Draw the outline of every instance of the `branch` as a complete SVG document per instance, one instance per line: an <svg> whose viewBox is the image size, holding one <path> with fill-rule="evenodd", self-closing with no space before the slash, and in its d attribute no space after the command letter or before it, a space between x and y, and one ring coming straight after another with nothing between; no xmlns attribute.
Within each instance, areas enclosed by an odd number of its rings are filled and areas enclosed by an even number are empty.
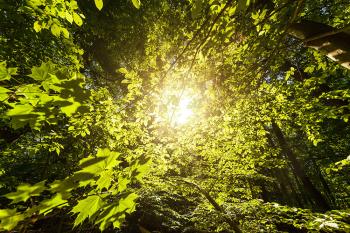
<svg viewBox="0 0 350 233"><path fill-rule="evenodd" d="M165 79L167 75L174 67L183 56L195 39L197 38L204 27L208 22L210 18L211 17L207 17L206 19L200 27L195 33L194 35L181 52L176 58L175 60L167 70L160 80L160 83L162 83L164 79ZM202 42L200 44L197 49L198 50L205 42L208 38L216 22L217 21L232 2L234 0L228 0L224 7L221 10L211 25L209 30L206 36Z"/></svg>
<svg viewBox="0 0 350 233"><path fill-rule="evenodd" d="M194 187L211 203L215 209L216 210L224 215L224 217L225 221L229 224L236 233L242 233L242 232L239 226L239 221L235 220L232 220L227 214L223 208L211 197L209 193L204 190L198 185L192 182L181 179L177 179L189 185Z"/></svg>

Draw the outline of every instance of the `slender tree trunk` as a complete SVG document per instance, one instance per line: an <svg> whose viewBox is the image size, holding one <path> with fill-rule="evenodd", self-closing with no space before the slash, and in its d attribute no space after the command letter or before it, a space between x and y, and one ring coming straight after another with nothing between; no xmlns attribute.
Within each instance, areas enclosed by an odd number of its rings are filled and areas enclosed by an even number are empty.
<svg viewBox="0 0 350 233"><path fill-rule="evenodd" d="M281 196L283 196L283 200L284 198L286 204L294 203L292 204L295 205L299 207L303 207L298 202L298 198L295 198L296 193L294 187L290 187L290 190L288 187L288 182L285 178L282 170L280 169L276 169L275 172L275 177L276 177L280 187Z"/></svg>
<svg viewBox="0 0 350 233"><path fill-rule="evenodd" d="M316 188L309 178L294 154L287 143L283 134L281 130L278 125L274 122L272 122L272 128L282 149L282 151L291 163L293 170L298 178L300 179L302 183L304 188L312 198L315 202L317 206L320 210L326 211L330 209L330 207L326 200L323 196Z"/></svg>
<svg viewBox="0 0 350 233"><path fill-rule="evenodd" d="M340 29L336 29L330 26L320 23L312 21L307 20L303 20L299 23L295 23L290 26L288 30L289 34L303 41L307 47L314 48L323 52L331 59L335 61L343 66L348 69L350 69L350 35L346 31L350 28L349 25L347 27Z"/></svg>
<svg viewBox="0 0 350 233"><path fill-rule="evenodd" d="M299 206L300 207L306 207L308 202L306 197L300 192L298 191L298 187L300 187L298 180L297 182L298 177L294 176L293 178L295 179L295 183L293 182L292 181L288 174L288 170L286 169L285 169L281 171L281 175L285 181L288 185L291 191L296 202Z"/></svg>

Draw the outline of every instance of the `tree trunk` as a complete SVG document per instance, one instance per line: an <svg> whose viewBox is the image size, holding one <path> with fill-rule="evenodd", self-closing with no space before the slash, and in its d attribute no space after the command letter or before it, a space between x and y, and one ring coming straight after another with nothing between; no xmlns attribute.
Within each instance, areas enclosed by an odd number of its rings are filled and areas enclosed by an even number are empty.
<svg viewBox="0 0 350 233"><path fill-rule="evenodd" d="M278 125L274 122L272 122L272 128L274 132L281 147L282 151L291 163L293 170L298 178L300 179L302 183L304 188L309 194L313 199L319 209L323 211L326 211L330 209L330 207L326 200L320 192L319 192L311 181L302 167L294 154L287 143L281 130Z"/></svg>
<svg viewBox="0 0 350 233"><path fill-rule="evenodd" d="M345 31L350 28L345 28L338 30L330 26L321 23L305 20L303 20L299 23L295 23L290 26L288 30L289 34L303 41L307 47L313 48L325 53L329 58L335 61L343 66L348 69L350 69L350 35Z"/></svg>

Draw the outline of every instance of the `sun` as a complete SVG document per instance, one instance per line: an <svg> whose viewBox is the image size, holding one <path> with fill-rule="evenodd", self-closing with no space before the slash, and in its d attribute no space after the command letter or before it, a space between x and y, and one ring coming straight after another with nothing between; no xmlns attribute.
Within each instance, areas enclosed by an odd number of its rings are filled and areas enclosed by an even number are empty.
<svg viewBox="0 0 350 233"><path fill-rule="evenodd" d="M176 126L180 126L185 124L190 120L193 115L193 111L191 108L192 98L186 95L182 95L184 96L181 96L178 102L177 107L175 104L172 114L170 111L169 114L171 114L170 119L172 125Z"/></svg>
<svg viewBox="0 0 350 233"><path fill-rule="evenodd" d="M194 109L196 101L196 96L192 89L188 89L181 91L177 91L177 89L172 89L163 90L163 91L159 98L155 99L155 103L157 103L155 110L152 114L155 118L155 123L165 124L175 128L181 127L187 125L195 119L196 113L195 109Z"/></svg>

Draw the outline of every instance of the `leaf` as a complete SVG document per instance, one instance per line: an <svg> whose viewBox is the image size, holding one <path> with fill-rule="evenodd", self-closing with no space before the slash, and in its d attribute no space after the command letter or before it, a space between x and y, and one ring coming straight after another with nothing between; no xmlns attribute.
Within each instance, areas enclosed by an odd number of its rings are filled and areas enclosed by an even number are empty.
<svg viewBox="0 0 350 233"><path fill-rule="evenodd" d="M0 219L1 221L0 230L4 230L9 231L13 229L20 221L24 220L24 215L20 214L17 214L16 209L0 209Z"/></svg>
<svg viewBox="0 0 350 233"><path fill-rule="evenodd" d="M84 23L83 22L81 18L78 14L74 12L73 15L73 19L75 23L79 26L80 26Z"/></svg>
<svg viewBox="0 0 350 233"><path fill-rule="evenodd" d="M74 226L76 226L83 222L86 218L90 217L98 211L100 210L100 209L103 205L104 204L102 198L97 195L92 195L94 196L90 196L84 199L79 201L77 205L73 208L71 212L75 214L75 213L79 213L76 219L75 218Z"/></svg>
<svg viewBox="0 0 350 233"><path fill-rule="evenodd" d="M129 73L128 72L126 68L120 68L119 67L118 72L125 74Z"/></svg>
<svg viewBox="0 0 350 233"><path fill-rule="evenodd" d="M10 79L12 75L16 75L17 73L17 68L7 68L7 66L6 61L2 61L4 62L0 62L0 81L6 80L10 80Z"/></svg>
<svg viewBox="0 0 350 233"><path fill-rule="evenodd" d="M107 158L103 161L104 169L108 169L107 170L111 169L121 162L116 159L120 156L120 153L111 151L109 149L105 148L106 149L99 149L96 156L99 157L105 157Z"/></svg>
<svg viewBox="0 0 350 233"><path fill-rule="evenodd" d="M61 28L56 24L54 22L51 26L51 31L54 36L59 37L61 32Z"/></svg>
<svg viewBox="0 0 350 233"><path fill-rule="evenodd" d="M60 108L62 112L66 114L66 115L70 117L71 116L74 114L81 105L79 102L74 101L74 99L72 97L66 100L72 104L63 106Z"/></svg>
<svg viewBox="0 0 350 233"><path fill-rule="evenodd" d="M81 160L80 163L80 167L82 168L81 172L96 174L96 175L105 170L107 170L111 169L115 166L121 162L121 161L117 160L117 159L120 155L120 153L116 152L112 152L107 149L99 149L96 156L90 156Z"/></svg>
<svg viewBox="0 0 350 233"><path fill-rule="evenodd" d="M248 8L250 5L251 4L252 4L254 0L238 0L238 4L237 11L240 11L245 12Z"/></svg>
<svg viewBox="0 0 350 233"><path fill-rule="evenodd" d="M114 204L104 207L100 215L96 221L95 223L96 223L100 224L99 229L102 231L106 229L110 223L119 223L123 221L125 217L125 215L117 215L120 213L119 209L119 205L115 203L112 203Z"/></svg>
<svg viewBox="0 0 350 233"><path fill-rule="evenodd" d="M31 196L39 196L41 192L45 190L45 181L42 181L33 185L27 184L25 183L18 186L16 192L9 193L5 195L3 195L7 198L12 200L11 204L12 203L17 203L19 202L28 200Z"/></svg>
<svg viewBox="0 0 350 233"><path fill-rule="evenodd" d="M132 2L135 8L140 9L141 2L139 1L141 0L132 0Z"/></svg>
<svg viewBox="0 0 350 233"><path fill-rule="evenodd" d="M58 193L55 195L50 199L44 200L40 205L39 214L43 214L45 215L49 213L56 207L60 207L60 208L64 206L68 206L68 204L67 200L63 199L62 194L60 193Z"/></svg>
<svg viewBox="0 0 350 233"><path fill-rule="evenodd" d="M41 26L38 21L35 21L34 26L33 26L35 31L38 32L42 31L41 30Z"/></svg>
<svg viewBox="0 0 350 233"><path fill-rule="evenodd" d="M64 37L68 39L69 37L69 33L67 29L65 28L61 28L61 30L63 34Z"/></svg>
<svg viewBox="0 0 350 233"><path fill-rule="evenodd" d="M9 96L8 93L11 93L11 90L8 89L0 86L0 102L2 102L6 100L6 98L7 100Z"/></svg>
<svg viewBox="0 0 350 233"><path fill-rule="evenodd" d="M113 179L113 175L114 171L112 170L108 170L100 173L100 177L99 178L96 182L97 186L99 189L100 190L104 189L104 188L108 189L110 186Z"/></svg>
<svg viewBox="0 0 350 233"><path fill-rule="evenodd" d="M143 176L145 175L149 168L151 163L151 159L150 159L145 163L137 166L137 170L138 174L136 175L135 176L136 179L140 181L141 181Z"/></svg>
<svg viewBox="0 0 350 233"><path fill-rule="evenodd" d="M125 189L126 191L127 186L131 181L131 180L127 178L122 176L123 175L119 175L118 178L118 192L120 192L120 193L124 191Z"/></svg>
<svg viewBox="0 0 350 233"><path fill-rule="evenodd" d="M135 211L136 203L135 201L138 197L139 196L135 193L130 193L127 197L123 198L122 197L119 201L119 207L118 205L119 212L125 212L130 214L131 213Z"/></svg>
<svg viewBox="0 0 350 233"><path fill-rule="evenodd" d="M49 62L45 63L43 62L40 67L33 67L31 70L32 73L29 75L27 75L35 80L39 81L43 81L47 79L49 74L49 73L53 73L54 69L54 66Z"/></svg>
<svg viewBox="0 0 350 233"><path fill-rule="evenodd" d="M0 209L0 220L7 217L12 216L16 214L16 209Z"/></svg>
<svg viewBox="0 0 350 233"><path fill-rule="evenodd" d="M72 24L73 22L73 18L72 14L67 11L66 10L65 17L66 18L68 22Z"/></svg>
<svg viewBox="0 0 350 233"><path fill-rule="evenodd" d="M10 110L6 112L6 115L11 117L16 116L21 116L26 115L32 113L34 109L32 105L28 104L17 104L19 105L15 105L13 109L10 109Z"/></svg>
<svg viewBox="0 0 350 233"><path fill-rule="evenodd" d="M103 8L103 0L94 0L95 4L99 11L100 10Z"/></svg>

